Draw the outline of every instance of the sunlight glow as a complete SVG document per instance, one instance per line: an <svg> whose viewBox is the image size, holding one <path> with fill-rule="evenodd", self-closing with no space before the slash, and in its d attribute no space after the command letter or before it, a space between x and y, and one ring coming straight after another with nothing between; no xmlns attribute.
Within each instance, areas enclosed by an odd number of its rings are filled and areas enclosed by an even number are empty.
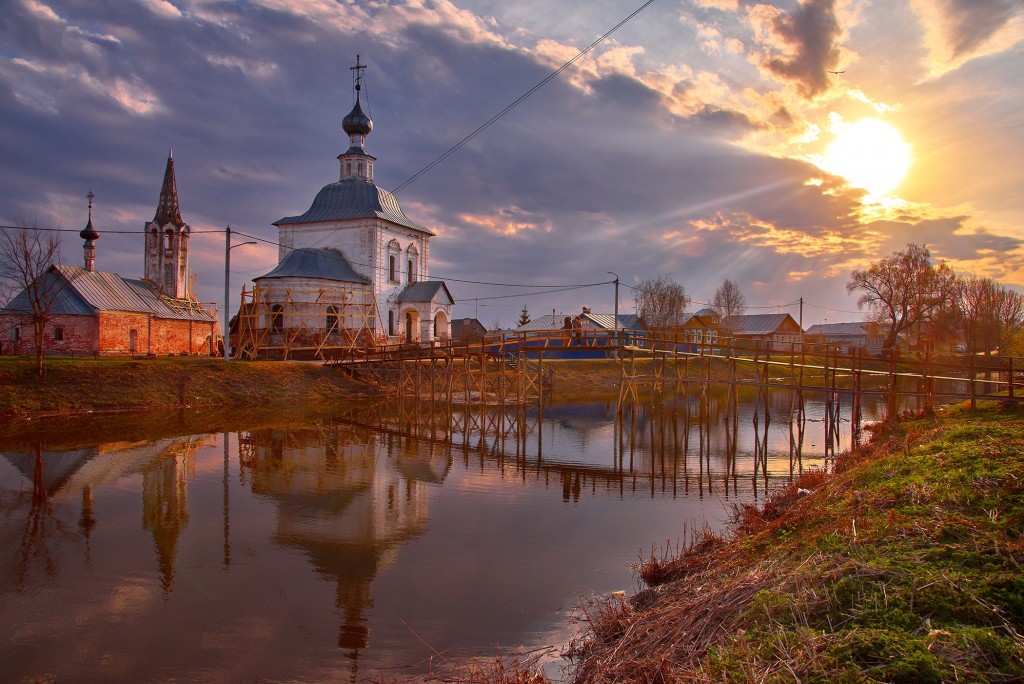
<svg viewBox="0 0 1024 684"><path fill-rule="evenodd" d="M844 177L851 185L866 189L873 200L887 196L903 179L911 163L910 147L904 140L899 130L887 122L869 117L853 123L838 122L832 127L836 137L821 160L819 166L828 172Z"/></svg>

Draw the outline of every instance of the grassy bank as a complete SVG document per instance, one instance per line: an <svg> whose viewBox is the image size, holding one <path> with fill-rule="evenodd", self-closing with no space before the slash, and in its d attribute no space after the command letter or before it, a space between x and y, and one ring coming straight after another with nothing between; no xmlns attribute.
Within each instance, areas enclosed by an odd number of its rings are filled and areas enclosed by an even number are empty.
<svg viewBox="0 0 1024 684"><path fill-rule="evenodd" d="M46 376L41 380L35 377L33 363L22 358L0 357L0 418L8 420L51 415L70 415L87 412L155 410L225 406L256 406L268 404L288 404L356 396L367 391L364 387L351 382L340 372L315 363L231 361L206 358L185 358L127 359L121 358L75 359L54 358L46 360Z"/></svg>
<svg viewBox="0 0 1024 684"><path fill-rule="evenodd" d="M648 587L629 600L613 597L590 608L588 630L573 646L574 678L576 682L691 681L800 681L861 682L1020 681L1024 674L1024 500L1024 413L994 405L974 412L961 408L904 422L877 435L871 446L842 458L834 476L809 475L759 509L749 508L737 518L735 538L703 537L682 552L648 558L637 570Z"/></svg>

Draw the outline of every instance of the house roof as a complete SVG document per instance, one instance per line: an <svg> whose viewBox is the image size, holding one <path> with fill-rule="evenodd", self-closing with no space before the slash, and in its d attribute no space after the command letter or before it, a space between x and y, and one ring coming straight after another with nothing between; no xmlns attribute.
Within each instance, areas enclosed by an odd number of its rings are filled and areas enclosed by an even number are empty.
<svg viewBox="0 0 1024 684"><path fill-rule="evenodd" d="M603 329L614 330L616 318L615 314L591 314L583 314L583 318L587 318ZM636 329L638 326L638 316L635 314L618 314L618 329Z"/></svg>
<svg viewBox="0 0 1024 684"><path fill-rule="evenodd" d="M304 248L291 250L271 272L254 279L293 277L302 277L369 284L370 280L356 272L340 250L329 248Z"/></svg>
<svg viewBox="0 0 1024 684"><path fill-rule="evenodd" d="M309 209L304 213L298 216L285 217L275 222L276 226L369 218L379 218L418 231L433 235L433 232L415 223L405 215L393 194L369 181L358 179L347 179L324 186L318 193Z"/></svg>
<svg viewBox="0 0 1024 684"><path fill-rule="evenodd" d="M740 335L769 335L775 333L788 319L792 321L794 326L799 326L789 314L773 314L738 315L727 317L722 320L722 325L734 333Z"/></svg>
<svg viewBox="0 0 1024 684"><path fill-rule="evenodd" d="M859 336L868 335L867 322L847 322L843 323L817 324L810 326L806 332L810 335L837 336Z"/></svg>
<svg viewBox="0 0 1024 684"><path fill-rule="evenodd" d="M406 287L398 296L397 301L402 302L426 302L433 301L437 298L439 294L446 298L448 304L454 304L454 299L443 281L432 281L428 280L413 283Z"/></svg>
<svg viewBox="0 0 1024 684"><path fill-rule="evenodd" d="M563 329L566 313L559 314L544 314L532 319L524 326L515 327L515 331L530 331ZM615 329L615 314L605 314L583 313L583 314L573 314L568 317L573 318L579 315L583 321L585 327L592 328L599 328L611 330ZM637 314L618 314L619 329L637 329Z"/></svg>
<svg viewBox="0 0 1024 684"><path fill-rule="evenodd" d="M151 314L159 318L211 322L216 318L194 299L180 300L164 296L144 280L124 278L114 273L87 270L62 264L58 264L51 267L44 276L49 279L63 279L67 282L55 298L52 314L93 315L101 311L110 311ZM12 312L27 312L31 310L26 292L22 291L5 308Z"/></svg>

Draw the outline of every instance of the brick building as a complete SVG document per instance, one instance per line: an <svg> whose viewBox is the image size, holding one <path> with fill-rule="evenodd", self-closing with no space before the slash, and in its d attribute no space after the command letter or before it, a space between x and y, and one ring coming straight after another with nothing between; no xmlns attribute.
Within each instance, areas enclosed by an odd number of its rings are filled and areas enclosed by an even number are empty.
<svg viewBox="0 0 1024 684"><path fill-rule="evenodd" d="M91 221L91 192L88 224L80 234L84 241L84 268L55 263L44 275L40 288L53 294L49 319L44 330L46 354L67 355L129 355L210 354L215 352L219 339L217 316L187 291L189 226L182 220L178 206L173 160L169 155L156 214L145 226L144 275L141 279L128 279L117 274L94 270L96 243L99 237ZM4 353L31 354L35 351L34 326L27 316L31 309L29 293L23 290L0 311L0 331Z"/></svg>

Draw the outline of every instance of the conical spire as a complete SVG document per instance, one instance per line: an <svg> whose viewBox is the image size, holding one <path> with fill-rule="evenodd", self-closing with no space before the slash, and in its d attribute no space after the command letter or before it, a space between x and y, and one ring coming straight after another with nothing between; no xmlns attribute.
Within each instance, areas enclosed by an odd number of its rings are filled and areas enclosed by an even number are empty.
<svg viewBox="0 0 1024 684"><path fill-rule="evenodd" d="M172 153L169 151L159 202L153 222L160 226L172 224L179 228L184 225L179 209Z"/></svg>

